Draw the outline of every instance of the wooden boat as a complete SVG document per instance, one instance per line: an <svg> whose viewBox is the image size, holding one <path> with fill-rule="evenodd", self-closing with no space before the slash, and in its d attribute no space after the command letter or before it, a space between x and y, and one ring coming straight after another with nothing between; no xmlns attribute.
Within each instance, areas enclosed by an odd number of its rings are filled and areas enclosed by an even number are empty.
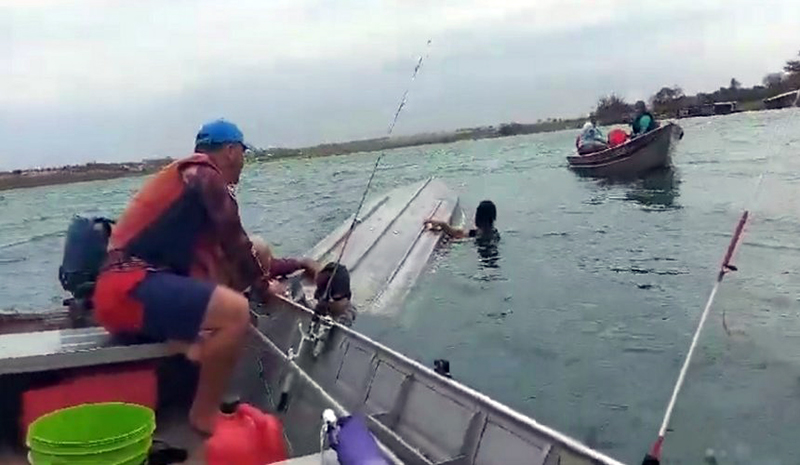
<svg viewBox="0 0 800 465"><path fill-rule="evenodd" d="M275 298L268 305L252 304L252 326L246 351L236 370L230 393L281 418L291 458L286 464L317 464L321 462L320 437L322 411L330 408L338 415L361 414L390 464L430 465L573 464L616 464L620 463L417 362L288 299ZM170 355L166 344L116 339L97 326L0 335L0 412L13 412L19 406L21 393L45 379L73 374L88 367L110 366L125 367L145 361L157 362L159 382L156 437L190 452L189 463L202 463L202 439L191 431L185 421L197 374L195 368L182 357ZM386 303L399 304L422 265L429 260L429 247L439 239L439 233L419 231L420 223L442 199L436 213L444 218L456 212L457 198L442 184L430 181L394 191L387 200L374 203L376 211L364 215L357 228L382 232L376 236L361 231L351 237L354 254L348 255L357 277L368 270L382 270L384 285L356 287L372 294L361 305L377 304L382 310L381 295L394 294ZM5 452L0 445L0 464L26 463L25 452L14 433L15 415L0 415L0 441L7 440ZM386 244L368 238L389 235L405 238L395 250L383 256ZM315 249L323 257L335 250L338 233L323 240ZM380 212L405 195L408 202L393 213ZM334 463L328 449L326 463ZM397 291L385 290L396 285Z"/></svg>
<svg viewBox="0 0 800 465"><path fill-rule="evenodd" d="M602 177L633 177L652 169L670 166L671 162L671 152L677 140L683 138L683 130L676 123L668 122L655 130L630 140L618 146L587 155L566 157L570 168L579 174L584 175Z"/></svg>

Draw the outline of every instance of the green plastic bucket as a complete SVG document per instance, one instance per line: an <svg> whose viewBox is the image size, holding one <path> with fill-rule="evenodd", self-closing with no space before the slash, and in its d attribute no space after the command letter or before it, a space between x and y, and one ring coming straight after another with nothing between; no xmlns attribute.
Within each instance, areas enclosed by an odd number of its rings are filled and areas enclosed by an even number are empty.
<svg viewBox="0 0 800 465"><path fill-rule="evenodd" d="M29 451L28 458L29 462L34 465L140 465L146 460L153 439L149 436L138 441L117 449L110 450L102 452L79 455L68 455L50 454L41 452L34 450Z"/></svg>
<svg viewBox="0 0 800 465"><path fill-rule="evenodd" d="M155 414L153 410L144 406L133 404L111 402L108 403L84 404L55 411L36 419L29 427L26 441L29 448L36 450L40 446L53 446L62 450L74 448L89 452L98 452L107 451L111 445L122 446L134 438L150 437L155 427Z"/></svg>
<svg viewBox="0 0 800 465"><path fill-rule="evenodd" d="M90 454L95 454L118 450L135 444L147 438L151 438L156 426L154 424L151 428L144 429L137 433L115 442L106 442L99 444L84 444L54 445L50 443L42 443L34 440L30 440L28 446L30 450L43 454L59 456L78 456Z"/></svg>

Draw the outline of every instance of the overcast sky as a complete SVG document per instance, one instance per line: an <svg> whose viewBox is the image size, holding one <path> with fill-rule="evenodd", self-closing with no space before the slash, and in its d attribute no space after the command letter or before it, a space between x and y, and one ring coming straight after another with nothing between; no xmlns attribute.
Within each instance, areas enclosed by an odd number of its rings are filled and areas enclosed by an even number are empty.
<svg viewBox="0 0 800 465"><path fill-rule="evenodd" d="M631 100L647 97L664 85L678 84L691 93L727 86L733 76L746 85L758 84L766 73L778 70L800 50L800 7L797 0L581 0L239 0L232 2L201 0L0 0L0 170L93 161L123 161L162 156L180 157L191 152L194 134L204 121L223 116L239 124L248 139L257 146L296 146L383 135L428 38L433 41L395 132L404 134L514 121L531 122L540 118L578 116L590 110L599 96L614 91Z"/></svg>

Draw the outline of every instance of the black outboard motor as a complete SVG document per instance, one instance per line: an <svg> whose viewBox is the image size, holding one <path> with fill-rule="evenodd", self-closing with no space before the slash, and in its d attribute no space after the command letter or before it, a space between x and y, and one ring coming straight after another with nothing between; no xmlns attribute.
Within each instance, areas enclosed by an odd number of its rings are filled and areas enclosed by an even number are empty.
<svg viewBox="0 0 800 465"><path fill-rule="evenodd" d="M97 277L106 257L106 250L114 221L100 217L87 218L76 216L70 224L67 231L62 263L59 269L59 280L63 288L74 296L62 302L68 307L70 319L73 327L84 327L92 324L91 320L92 298Z"/></svg>

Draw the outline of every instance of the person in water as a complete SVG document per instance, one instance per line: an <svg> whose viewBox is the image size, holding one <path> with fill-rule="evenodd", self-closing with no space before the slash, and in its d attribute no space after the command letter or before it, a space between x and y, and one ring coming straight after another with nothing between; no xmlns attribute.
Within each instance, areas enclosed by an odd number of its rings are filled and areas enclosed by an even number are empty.
<svg viewBox="0 0 800 465"><path fill-rule="evenodd" d="M352 297L349 272L344 265L330 262L318 273L314 297L316 301L315 311L322 314L328 315L341 324L350 327L354 323L356 316L356 310L351 301Z"/></svg>
<svg viewBox="0 0 800 465"><path fill-rule="evenodd" d="M289 280L292 299L296 302L308 308L313 309L317 314L329 316L340 324L350 327L354 323L356 316L356 309L352 302L352 295L350 285L350 275L345 265L329 262L318 273L315 282L316 286L313 299L309 301L306 297L302 284L297 280Z"/></svg>
<svg viewBox="0 0 800 465"><path fill-rule="evenodd" d="M499 237L499 234L494 225L497 215L495 204L489 200L485 200L480 203L476 209L474 221L475 227L468 230L451 226L448 222L439 220L429 219L425 220L424 224L434 230L441 230L451 238L460 239L469 237L489 239Z"/></svg>
<svg viewBox="0 0 800 465"><path fill-rule="evenodd" d="M585 123L576 141L578 152L580 154L587 154L607 149L608 145L607 140L600 129L597 126L597 120L595 114L590 114L590 120Z"/></svg>
<svg viewBox="0 0 800 465"><path fill-rule="evenodd" d="M245 145L242 132L234 124L224 120L216 120L203 125L196 136L194 154L170 164L146 182L132 199L114 227L109 240L107 257L97 281L93 302L96 321L112 334L131 333L166 342L200 365L199 381L189 416L190 425L203 432L210 432L218 412L218 407L244 345L249 325L249 303L243 292L249 287L265 299L279 291L269 275L270 265L263 263L241 223L234 188L238 183L244 162Z"/></svg>
<svg viewBox="0 0 800 465"><path fill-rule="evenodd" d="M644 102L640 100L635 103L635 114L631 124L632 130L631 137L635 137L641 135L658 128L658 124L653 115L648 111Z"/></svg>

